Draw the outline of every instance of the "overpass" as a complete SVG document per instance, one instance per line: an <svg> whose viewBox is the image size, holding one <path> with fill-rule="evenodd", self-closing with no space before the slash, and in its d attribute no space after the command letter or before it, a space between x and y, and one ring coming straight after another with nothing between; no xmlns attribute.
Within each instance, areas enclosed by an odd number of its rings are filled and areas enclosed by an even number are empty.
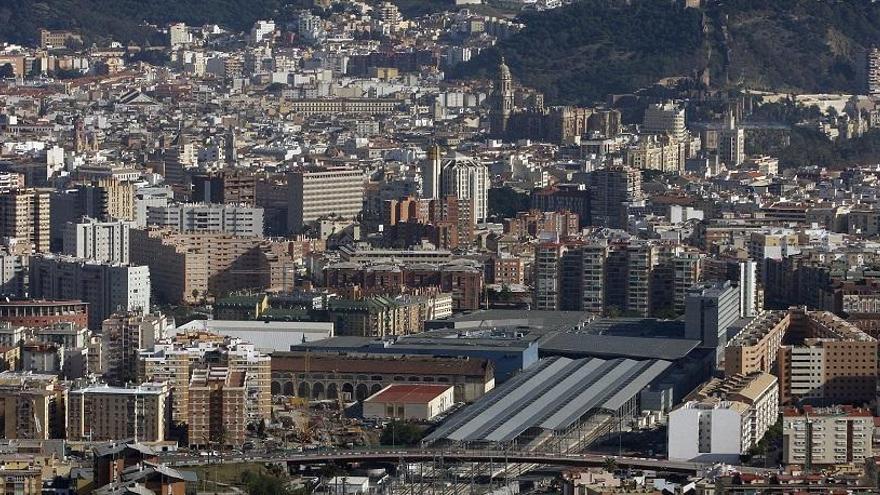
<svg viewBox="0 0 880 495"><path fill-rule="evenodd" d="M492 450L400 449L359 449L353 450L329 449L293 453L287 452L272 454L222 454L218 456L194 456L170 455L163 457L163 461L170 465L180 467L216 464L263 462L268 463L286 463L290 465L332 463L385 462L417 462L421 461L466 462L525 464L578 467L601 467L606 463L606 459L613 459L617 467L639 470L648 470L686 474L697 474L713 466L709 464L642 457L619 456L596 453L575 453L565 454L559 453ZM773 470L757 468L741 468L740 472L761 473Z"/></svg>

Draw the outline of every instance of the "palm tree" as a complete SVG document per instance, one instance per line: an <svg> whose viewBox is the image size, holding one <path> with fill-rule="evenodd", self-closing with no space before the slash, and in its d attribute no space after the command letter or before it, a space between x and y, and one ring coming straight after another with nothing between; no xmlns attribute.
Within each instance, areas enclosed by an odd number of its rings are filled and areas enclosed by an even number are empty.
<svg viewBox="0 0 880 495"><path fill-rule="evenodd" d="M617 469L617 460L612 457L606 457L603 462L603 469L608 472L613 474Z"/></svg>

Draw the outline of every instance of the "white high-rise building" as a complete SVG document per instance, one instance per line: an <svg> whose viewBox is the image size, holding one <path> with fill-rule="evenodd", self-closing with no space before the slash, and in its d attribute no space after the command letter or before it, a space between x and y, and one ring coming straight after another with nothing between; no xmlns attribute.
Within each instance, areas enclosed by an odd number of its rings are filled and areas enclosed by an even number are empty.
<svg viewBox="0 0 880 495"><path fill-rule="evenodd" d="M725 123L725 127L718 132L718 158L730 169L738 166L745 161L745 138L744 129L737 126L733 115L729 114Z"/></svg>
<svg viewBox="0 0 880 495"><path fill-rule="evenodd" d="M173 48L191 43L192 39L186 24L182 23L175 23L170 25L168 29L169 39L169 45Z"/></svg>
<svg viewBox="0 0 880 495"><path fill-rule="evenodd" d="M258 43L270 39L275 31L276 27L274 21L270 20L257 20L251 30L251 38L254 43Z"/></svg>
<svg viewBox="0 0 880 495"><path fill-rule="evenodd" d="M740 456L756 445L777 420L779 412L779 388L777 378L771 374L759 372L747 375L739 374L720 379L713 379L689 396L689 400L668 415L668 459L673 460L683 460L699 462L716 462L739 463Z"/></svg>
<svg viewBox="0 0 880 495"><path fill-rule="evenodd" d="M91 218L85 218L80 223L68 222L65 226L63 237L63 253L71 256L103 262L127 264L129 260L129 230L135 226L134 222L118 221L101 222Z"/></svg>
<svg viewBox="0 0 880 495"><path fill-rule="evenodd" d="M401 21L401 15L398 7L390 2L384 2L377 7L378 16L381 22L387 26L390 31L396 31Z"/></svg>
<svg viewBox="0 0 880 495"><path fill-rule="evenodd" d="M752 318L756 316L759 309L757 306L757 265L755 261L750 260L739 263L740 274L739 278L740 304L740 317L747 318Z"/></svg>
<svg viewBox="0 0 880 495"><path fill-rule="evenodd" d="M868 94L872 96L880 96L880 48L876 47L872 47L868 52L867 57L867 86Z"/></svg>
<svg viewBox="0 0 880 495"><path fill-rule="evenodd" d="M135 202L135 220L138 228L142 228L147 226L147 212L149 207L163 207L168 205L173 198L173 192L171 187L165 186L159 187L149 187L139 188L136 193Z"/></svg>
<svg viewBox="0 0 880 495"><path fill-rule="evenodd" d="M671 102L660 104L653 104L648 106L645 111L642 128L643 133L654 134L667 134L682 142L686 139L688 134L686 126L685 111L684 107L675 104Z"/></svg>
<svg viewBox="0 0 880 495"><path fill-rule="evenodd" d="M19 296L23 295L26 289L26 283L29 266L29 256L25 255L12 253L6 250L0 251L0 294Z"/></svg>
<svg viewBox="0 0 880 495"><path fill-rule="evenodd" d="M187 203L189 204L174 204L165 206L147 207L147 225L165 228L171 228L185 233L208 232L220 232L245 237L262 237L264 224L264 212L263 208L237 204Z"/></svg>
<svg viewBox="0 0 880 495"><path fill-rule="evenodd" d="M489 182L488 167L477 160L457 153L450 158L444 159L441 172L441 197L454 196L460 199L469 199L473 201L474 218L476 222L485 222L488 215L488 196Z"/></svg>

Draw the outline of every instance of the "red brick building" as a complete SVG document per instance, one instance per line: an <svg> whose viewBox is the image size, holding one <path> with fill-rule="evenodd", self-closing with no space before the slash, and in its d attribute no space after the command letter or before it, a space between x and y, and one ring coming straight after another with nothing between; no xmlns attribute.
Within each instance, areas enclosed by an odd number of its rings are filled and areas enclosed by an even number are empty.
<svg viewBox="0 0 880 495"><path fill-rule="evenodd" d="M7 322L15 326L38 327L48 326L58 323L72 323L81 328L88 327L88 303L77 300L14 300L12 301L0 301L0 322Z"/></svg>

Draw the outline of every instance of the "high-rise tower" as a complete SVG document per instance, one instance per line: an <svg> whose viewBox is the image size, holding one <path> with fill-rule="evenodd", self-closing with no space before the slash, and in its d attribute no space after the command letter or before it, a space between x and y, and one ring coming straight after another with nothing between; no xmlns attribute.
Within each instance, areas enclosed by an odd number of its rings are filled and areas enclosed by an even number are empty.
<svg viewBox="0 0 880 495"><path fill-rule="evenodd" d="M440 188L441 178L440 178L442 166L441 159L441 152L440 148L436 143L432 143L427 150L427 156L422 168L422 198L427 199L440 199Z"/></svg>
<svg viewBox="0 0 880 495"><path fill-rule="evenodd" d="M498 78L496 82L495 99L492 110L491 129L492 134L499 137L503 136L507 131L507 127L514 105L514 97L512 76L509 68L502 57L499 67Z"/></svg>

